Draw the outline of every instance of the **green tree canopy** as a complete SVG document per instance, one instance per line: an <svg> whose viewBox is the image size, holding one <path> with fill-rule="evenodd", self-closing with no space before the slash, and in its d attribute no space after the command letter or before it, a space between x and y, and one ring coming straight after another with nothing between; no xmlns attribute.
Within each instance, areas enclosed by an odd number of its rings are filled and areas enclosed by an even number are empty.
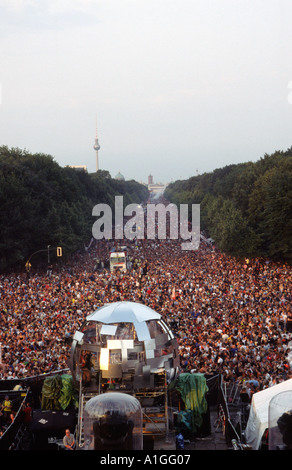
<svg viewBox="0 0 292 470"><path fill-rule="evenodd" d="M263 256L292 262L292 147L286 151L278 151L271 155L266 155L258 161L231 165L181 181L175 181L166 188L165 195L166 199L176 204L201 204L201 229L214 239L219 248L235 256Z"/></svg>
<svg viewBox="0 0 292 470"><path fill-rule="evenodd" d="M92 227L94 220L92 216L92 208L99 203L109 204L113 208L116 195L123 195L125 205L132 201L138 203L148 198L148 191L146 187L134 181L115 181L106 170L91 174L68 167L60 167L50 155L38 154L31 154L24 150L2 146L0 150L0 218L1 223L0 250L0 270L2 271L17 263L22 263L35 251L51 246L62 246L64 255L71 253L88 241L92 236Z"/></svg>

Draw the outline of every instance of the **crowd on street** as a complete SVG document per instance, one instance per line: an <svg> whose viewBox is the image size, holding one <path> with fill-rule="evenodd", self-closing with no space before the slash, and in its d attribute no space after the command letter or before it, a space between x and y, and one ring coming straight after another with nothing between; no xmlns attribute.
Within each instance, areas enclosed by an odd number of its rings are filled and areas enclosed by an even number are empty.
<svg viewBox="0 0 292 470"><path fill-rule="evenodd" d="M42 271L33 266L29 274L25 271L0 275L0 379L21 379L67 368L70 351L70 339L80 327L88 315L106 303L125 300L143 303L161 314L178 340L181 370L187 372L220 373L227 384L233 381L249 386L249 394L292 377L292 277L291 268L288 264L259 259L239 260L222 253L202 240L198 250L183 251L179 240L161 239L128 241L128 270L124 273L111 273L107 267L109 252L115 241L95 240L88 250L80 251L66 260L60 260L49 270Z"/></svg>

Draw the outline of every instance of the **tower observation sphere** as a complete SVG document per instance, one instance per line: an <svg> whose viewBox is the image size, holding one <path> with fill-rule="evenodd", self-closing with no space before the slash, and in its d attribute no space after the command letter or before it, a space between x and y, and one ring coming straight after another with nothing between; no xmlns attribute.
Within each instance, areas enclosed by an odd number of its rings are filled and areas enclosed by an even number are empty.
<svg viewBox="0 0 292 470"><path fill-rule="evenodd" d="M96 153L96 171L100 170L99 169L99 163L98 152L100 149L100 147L97 136L95 139L95 142L93 147Z"/></svg>
<svg viewBox="0 0 292 470"><path fill-rule="evenodd" d="M94 150L98 151L100 148L100 146L98 142L98 139L95 139L95 143L93 149L94 147Z"/></svg>

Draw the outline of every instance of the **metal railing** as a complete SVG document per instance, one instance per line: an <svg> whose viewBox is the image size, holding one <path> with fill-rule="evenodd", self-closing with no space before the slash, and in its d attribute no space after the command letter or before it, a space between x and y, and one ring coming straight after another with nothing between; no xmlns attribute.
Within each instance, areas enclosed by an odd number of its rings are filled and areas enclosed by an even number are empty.
<svg viewBox="0 0 292 470"><path fill-rule="evenodd" d="M1 395L5 395L9 394L10 398L12 394L11 402L18 400L17 406L17 410L15 416L13 420L4 431L0 439L0 450L15 449L19 449L21 440L19 437L23 435L24 427L23 418L21 413L23 406L27 399L28 391L10 391L1 391Z"/></svg>

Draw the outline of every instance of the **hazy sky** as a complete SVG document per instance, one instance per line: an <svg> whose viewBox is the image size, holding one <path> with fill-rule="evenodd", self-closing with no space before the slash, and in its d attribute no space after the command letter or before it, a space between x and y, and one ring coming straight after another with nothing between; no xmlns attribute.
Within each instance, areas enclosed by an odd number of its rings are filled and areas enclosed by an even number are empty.
<svg viewBox="0 0 292 470"><path fill-rule="evenodd" d="M61 166L86 164L89 172L95 171L95 154L93 148L97 120L100 153L100 168L109 171L113 177L121 170L126 178L146 181L150 172L156 181L168 182L172 179L185 178L233 163L257 160L268 153L289 148L292 144L292 0L0 0L0 144L52 155Z"/></svg>

